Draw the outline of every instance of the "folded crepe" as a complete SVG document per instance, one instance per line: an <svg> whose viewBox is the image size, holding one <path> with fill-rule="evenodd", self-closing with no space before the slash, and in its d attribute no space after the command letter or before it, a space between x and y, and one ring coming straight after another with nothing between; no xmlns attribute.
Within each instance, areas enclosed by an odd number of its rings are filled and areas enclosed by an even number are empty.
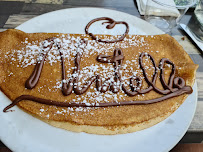
<svg viewBox="0 0 203 152"><path fill-rule="evenodd" d="M162 35L149 36L135 35L127 35L122 41L113 43L105 43L99 42L86 34L70 34L48 33L25 33L19 30L12 29L0 33L0 88L11 101L11 105L5 108L3 112L8 112L12 106L16 105L26 112L53 126L77 132L84 132L98 134L119 134L133 132L150 127L162 121L173 113L185 100L192 91L192 87L194 83L196 70L199 66L194 64L189 56L178 43L175 39L166 34ZM101 39L115 39L120 36L102 35L96 35Z"/></svg>

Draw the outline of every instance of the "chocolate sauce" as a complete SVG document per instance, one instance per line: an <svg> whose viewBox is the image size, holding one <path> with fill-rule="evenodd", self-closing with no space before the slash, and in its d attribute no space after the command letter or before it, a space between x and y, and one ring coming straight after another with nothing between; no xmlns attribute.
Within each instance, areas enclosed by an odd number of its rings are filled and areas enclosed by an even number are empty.
<svg viewBox="0 0 203 152"><path fill-rule="evenodd" d="M128 96L135 96L135 95L148 93L149 91L153 90L158 93L163 95L162 97L150 100L140 101L129 101L117 102L90 104L72 102L68 103L45 99L40 98L29 95L23 95L17 98L8 106L2 111L6 112L18 103L23 100L28 100L43 104L52 105L63 107L99 107L118 106L129 105L146 104L150 104L158 102L187 93L188 94L192 93L192 89L190 86L186 86L184 79L179 77L175 77L175 67L174 63L169 60L170 59L162 58L159 64L160 74L160 80L164 90L162 90L156 87L156 82L158 75L158 67L157 67L153 57L149 54L144 52L140 54L139 60L139 64L141 69L143 73L144 78L148 85L148 88L144 89L141 89L142 85L142 78L133 75L130 79L129 90L122 81L120 71L122 67L122 63L124 59L124 55L121 49L117 48L114 51L113 55L100 55L97 57L97 61L103 63L113 63L114 67L114 81L109 82L110 78L107 78L103 83L100 75L95 75L89 78L89 79L81 89L78 85L80 70L81 52L77 52L75 59L75 68L72 76L67 83L66 81L62 81L62 92L65 96L69 95L73 92L78 95L80 95L86 92L93 82L95 82L97 90L102 93L109 90L116 94L121 88ZM36 64L33 72L26 82L25 86L30 89L34 88L39 80L40 76L47 53L51 49L54 44L54 39L47 39L50 43L50 45L46 47L49 49L43 57L41 61ZM144 67L143 60L144 56L148 56L151 61L154 68L155 69L151 81L148 77ZM171 64L172 68L168 83L166 83L164 76L164 64ZM60 53L61 58L62 74L62 80L66 80L65 68L63 55L60 49L61 46L57 43L56 45Z"/></svg>
<svg viewBox="0 0 203 152"><path fill-rule="evenodd" d="M86 25L85 30L86 34L90 35L93 40L97 40L99 42L109 43L113 43L121 41L125 38L129 31L129 27L127 23L123 21L116 21L108 17L99 17L101 18L97 18L92 20ZM89 27L94 23L98 21L100 21L101 20L107 20L107 22L103 22L102 24L107 23L109 24L105 27L108 29L113 29L116 24L124 24L126 26L126 30L125 32L119 39L109 40L98 39L93 33L89 33Z"/></svg>
<svg viewBox="0 0 203 152"><path fill-rule="evenodd" d="M134 105L141 105L150 104L158 102L171 98L181 95L185 93L190 93L192 92L192 88L190 86L186 86L180 89L175 92L169 94L161 97L159 98L149 100L141 101L128 101L118 102L100 103L96 103L98 104L93 103L91 104L81 103L69 102L71 103L63 102L62 102L51 100L40 98L34 96L28 95L23 95L15 99L11 104L4 108L3 112L10 112L7 110L11 108L14 106L19 103L19 102L23 100L27 101L28 100L43 104L50 105L52 105L60 107L104 107L117 106Z"/></svg>
<svg viewBox="0 0 203 152"><path fill-rule="evenodd" d="M35 87L39 80L43 66L44 65L45 57L47 56L48 52L47 50L46 54L40 53L42 54L38 55L42 57L42 61L37 61L35 68L33 72L30 76L25 83L25 87L28 89L31 89ZM45 47L44 45L43 49L49 48L50 51L54 43L54 38L48 38L50 39L45 40L50 43L49 45Z"/></svg>

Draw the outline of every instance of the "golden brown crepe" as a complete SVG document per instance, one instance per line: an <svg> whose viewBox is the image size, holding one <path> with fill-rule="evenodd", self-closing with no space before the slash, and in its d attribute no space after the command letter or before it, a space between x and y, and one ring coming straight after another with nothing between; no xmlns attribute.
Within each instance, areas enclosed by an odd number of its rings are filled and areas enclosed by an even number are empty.
<svg viewBox="0 0 203 152"><path fill-rule="evenodd" d="M194 64L189 56L178 43L174 38L166 34L153 36L129 35L121 42L113 43L103 43L92 40L87 34L69 34L47 33L27 33L17 30L8 30L0 33L0 88L12 101L22 95L30 95L41 98L64 102L76 102L88 104L95 103L103 103L131 101L140 101L153 99L162 97L163 95L158 93L153 90L148 93L131 96L126 95L121 89L117 94L110 91L103 93L96 90L95 82L91 86L84 94L78 95L72 92L69 96L64 96L61 91L62 77L61 59L56 45L54 44L46 57L43 69L37 85L32 89L25 88L25 83L32 73L43 46L46 39L54 37L61 44L65 62L67 81L70 79L74 69L75 56L78 51L82 50L82 56L81 56L79 85L83 85L87 79L94 75L99 74L103 80L114 77L114 67L112 63L101 63L96 60L100 54L112 56L115 48L120 48L124 55L124 59L122 63L121 73L122 77L122 81L127 87L129 84L129 80L133 75L141 77L143 82L142 89L148 87L139 64L139 57L142 52L149 54L153 57L157 66L162 58L167 58L175 64L176 68L175 73L175 77L182 77L188 86L193 86L198 65ZM162 121L175 111L184 101L188 97L188 93L156 103L137 105L114 106L106 107L61 107L42 104L28 100L19 102L18 106L27 112L47 123L57 127L77 132L84 132L98 134L119 134L133 132L150 127ZM145 57L143 59L144 67L149 78L154 74L154 66L149 58ZM165 79L167 83L171 72L171 66L165 63L164 68ZM103 35L98 35L100 38L109 39L115 38L117 36ZM156 82L157 87L163 90L159 75ZM80 44L81 40L86 40L85 45L81 47Z"/></svg>

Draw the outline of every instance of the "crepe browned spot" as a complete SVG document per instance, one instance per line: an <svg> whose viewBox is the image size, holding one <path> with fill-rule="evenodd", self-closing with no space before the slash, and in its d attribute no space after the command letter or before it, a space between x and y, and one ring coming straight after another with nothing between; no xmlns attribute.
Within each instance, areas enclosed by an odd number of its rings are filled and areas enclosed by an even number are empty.
<svg viewBox="0 0 203 152"><path fill-rule="evenodd" d="M25 83L32 73L38 60L40 54L47 38L52 38L61 43L65 64L67 79L63 81L68 81L74 71L75 57L78 51L82 51L80 66L80 75L78 85L82 85L92 76L98 74L101 76L101 80L114 77L115 71L113 63L102 63L97 61L98 55L112 56L116 48L121 49L124 55L121 71L122 79L122 83L128 86L129 80L133 75L138 76L142 79L142 89L147 88L148 85L144 78L143 73L140 67L139 60L140 55L144 52L152 56L158 68L161 59L166 58L173 62L176 66L175 77L179 77L183 78L187 86L193 86L195 79L196 70L199 66L194 64L189 56L178 43L174 38L166 34L162 35L149 36L133 35L127 35L123 41L115 43L103 43L92 40L87 34L69 34L47 33L27 33L17 30L8 30L0 33L0 88L12 101L22 95L31 95L40 98L63 102L83 103L87 105L92 104L132 101L144 101L162 97L162 95L153 90L147 93L130 96L126 95L122 89L117 93L110 91L103 93L99 92L93 82L91 86L84 94L78 95L73 92L69 96L64 96L61 90L62 86L61 59L57 45L54 44L52 48L46 56L41 75L37 84L33 89L25 89ZM152 126L162 121L176 110L184 101L189 94L182 94L182 95L155 103L149 104L100 107L62 107L43 104L27 100L16 104L26 112L54 126L72 131L99 134L118 134L132 132L144 129ZM143 58L144 67L150 80L156 67L153 66L151 61L147 56ZM171 73L171 64L164 64L164 71L165 81L167 82ZM164 90L159 75L156 81L157 88ZM118 36L104 35L96 35L103 39L113 39ZM80 46L81 39L85 41L85 45ZM158 72L160 75L160 68Z"/></svg>

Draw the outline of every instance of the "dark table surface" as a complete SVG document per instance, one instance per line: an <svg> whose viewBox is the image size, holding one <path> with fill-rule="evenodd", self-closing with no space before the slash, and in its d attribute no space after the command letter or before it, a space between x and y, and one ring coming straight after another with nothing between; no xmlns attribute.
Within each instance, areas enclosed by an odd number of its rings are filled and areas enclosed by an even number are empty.
<svg viewBox="0 0 203 152"><path fill-rule="evenodd" d="M144 17L139 14L136 3L132 0L48 0L44 3L46 1L38 0L23 0L26 2L8 1L0 1L0 32L10 28L14 28L26 21L36 16L49 12L57 10L66 8L83 7L93 7L106 8L120 11L142 18ZM193 52L191 51L189 54L195 63L199 64L199 68L197 72L198 96L198 103L196 113L192 123L189 129L185 135L176 147L172 151L174 152L189 151L203 151L203 144L197 144L203 141L203 61L203 57L200 50L192 41L188 36L189 40L194 46L197 50ZM188 12L184 16L181 21L181 23L187 24L192 16L195 8L190 8ZM187 36L187 34L183 31L177 27L172 30L172 36ZM1 141L0 143L0 152L10 151Z"/></svg>

